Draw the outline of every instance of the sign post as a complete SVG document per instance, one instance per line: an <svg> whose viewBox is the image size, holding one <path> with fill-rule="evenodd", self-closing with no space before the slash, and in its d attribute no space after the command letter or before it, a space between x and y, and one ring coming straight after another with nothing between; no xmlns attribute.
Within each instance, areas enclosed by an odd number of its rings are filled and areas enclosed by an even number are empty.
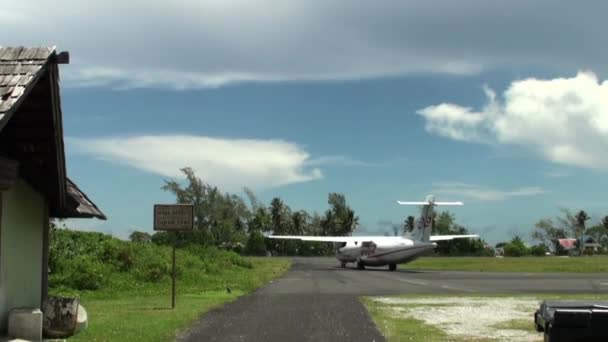
<svg viewBox="0 0 608 342"><path fill-rule="evenodd" d="M171 301L173 310L175 307L176 279L176 252L177 236L176 232L181 231L189 231L193 229L194 223L194 209L192 204L176 204L170 205L156 204L154 207L154 231L170 231L174 232L174 238L172 250L172 299Z"/></svg>

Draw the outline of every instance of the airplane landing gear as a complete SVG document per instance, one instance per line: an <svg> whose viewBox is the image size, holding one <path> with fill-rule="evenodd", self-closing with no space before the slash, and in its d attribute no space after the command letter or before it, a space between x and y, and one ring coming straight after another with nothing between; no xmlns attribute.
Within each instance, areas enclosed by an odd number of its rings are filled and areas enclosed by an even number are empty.
<svg viewBox="0 0 608 342"><path fill-rule="evenodd" d="M397 269L397 265L395 264L389 264L389 270L391 271L395 271Z"/></svg>
<svg viewBox="0 0 608 342"><path fill-rule="evenodd" d="M363 270L365 269L365 265L360 261L358 261L357 264L357 269Z"/></svg>
<svg viewBox="0 0 608 342"><path fill-rule="evenodd" d="M342 267L340 268L346 268L346 263L342 262L340 266Z"/></svg>

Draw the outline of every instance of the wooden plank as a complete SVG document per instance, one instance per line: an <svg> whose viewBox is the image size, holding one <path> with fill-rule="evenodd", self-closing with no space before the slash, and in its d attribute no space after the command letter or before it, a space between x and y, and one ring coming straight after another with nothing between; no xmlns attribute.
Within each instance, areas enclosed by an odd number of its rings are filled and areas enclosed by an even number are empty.
<svg viewBox="0 0 608 342"><path fill-rule="evenodd" d="M25 88L24 86L19 86L14 88L10 96L13 98L17 98L21 96L24 92Z"/></svg>
<svg viewBox="0 0 608 342"><path fill-rule="evenodd" d="M23 47L7 47L6 49L5 47L3 52L0 56L0 60L16 60L23 49Z"/></svg>
<svg viewBox="0 0 608 342"><path fill-rule="evenodd" d="M3 86L7 86L11 79L13 75L11 74L7 75L0 75L0 85Z"/></svg>
<svg viewBox="0 0 608 342"><path fill-rule="evenodd" d="M20 70L22 74L35 75L40 69L42 65L40 64L20 64Z"/></svg>
<svg viewBox="0 0 608 342"><path fill-rule="evenodd" d="M40 60L45 60L49 58L51 54L55 51L55 49L50 47L42 47L37 49L35 54L33 57L33 59Z"/></svg>
<svg viewBox="0 0 608 342"><path fill-rule="evenodd" d="M20 79L18 83L16 84L19 86L26 86L33 78L33 76L32 75L28 75L22 74Z"/></svg>
<svg viewBox="0 0 608 342"><path fill-rule="evenodd" d="M9 100L4 101L1 103L0 104L0 113L2 113L6 112L11 109L15 101L11 98L9 98Z"/></svg>
<svg viewBox="0 0 608 342"><path fill-rule="evenodd" d="M16 64L0 64L0 74L5 75L10 75L14 74L14 71L17 66Z"/></svg>
<svg viewBox="0 0 608 342"><path fill-rule="evenodd" d="M32 48L23 48L19 53L19 54L16 58L16 60L25 60L30 59L32 58L28 56L31 55L34 49Z"/></svg>
<svg viewBox="0 0 608 342"><path fill-rule="evenodd" d="M8 86L14 86L18 84L20 79L21 79L22 75L13 75L13 76L9 82L8 81Z"/></svg>
<svg viewBox="0 0 608 342"><path fill-rule="evenodd" d="M0 86L0 97L4 97L9 95L13 92L14 88L15 87L5 86Z"/></svg>

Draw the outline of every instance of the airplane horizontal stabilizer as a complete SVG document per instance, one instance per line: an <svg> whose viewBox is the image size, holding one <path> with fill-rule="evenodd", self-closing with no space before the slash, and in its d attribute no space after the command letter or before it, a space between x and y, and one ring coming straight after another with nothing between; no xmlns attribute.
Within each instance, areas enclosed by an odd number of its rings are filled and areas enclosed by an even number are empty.
<svg viewBox="0 0 608 342"><path fill-rule="evenodd" d="M400 205L428 205L430 204L444 206L456 206L456 205L460 206L464 205L463 202L457 201L459 202L436 202L420 201L410 202L398 201L396 202Z"/></svg>
<svg viewBox="0 0 608 342"><path fill-rule="evenodd" d="M464 205L463 202L457 201L459 202L434 202L435 205L439 205L456 206L460 206Z"/></svg>
<svg viewBox="0 0 608 342"><path fill-rule="evenodd" d="M437 235L435 236L430 236L430 241L432 242L437 241L441 241L457 239L462 238L477 238L480 236L478 235Z"/></svg>
<svg viewBox="0 0 608 342"><path fill-rule="evenodd" d="M428 205L429 203L430 202L423 201L411 202L397 201L398 204L403 205Z"/></svg>

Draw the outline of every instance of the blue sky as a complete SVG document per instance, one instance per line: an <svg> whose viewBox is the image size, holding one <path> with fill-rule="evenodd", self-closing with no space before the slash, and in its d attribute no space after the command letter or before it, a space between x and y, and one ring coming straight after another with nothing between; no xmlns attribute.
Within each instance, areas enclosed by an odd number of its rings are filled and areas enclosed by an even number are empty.
<svg viewBox="0 0 608 342"><path fill-rule="evenodd" d="M202 179L234 193L249 185L266 204L277 195L293 208L324 212L328 192L342 192L361 219L360 233L382 234L416 209L396 206L395 200L420 200L432 192L441 200L463 200L466 206L454 209L458 221L492 243L520 234L527 238L535 221L556 215L558 206L587 210L596 220L608 213L608 204L603 191L608 164L608 83L604 83L606 48L603 42L605 3L593 1L586 5L520 1L394 2L284 1L280 5L267 1L181 1L164 4L145 1L89 3L61 0L51 6L23 0L0 11L10 35L7 45L57 45L58 50L70 50L72 63L61 66L64 128L69 176L86 191L109 217L107 222L78 220L69 223L76 228L108 232L125 238L133 229L151 231L153 204L173 201L170 195L159 190L165 178L179 177L178 167L192 166ZM49 15L38 19L38 5Z"/></svg>

